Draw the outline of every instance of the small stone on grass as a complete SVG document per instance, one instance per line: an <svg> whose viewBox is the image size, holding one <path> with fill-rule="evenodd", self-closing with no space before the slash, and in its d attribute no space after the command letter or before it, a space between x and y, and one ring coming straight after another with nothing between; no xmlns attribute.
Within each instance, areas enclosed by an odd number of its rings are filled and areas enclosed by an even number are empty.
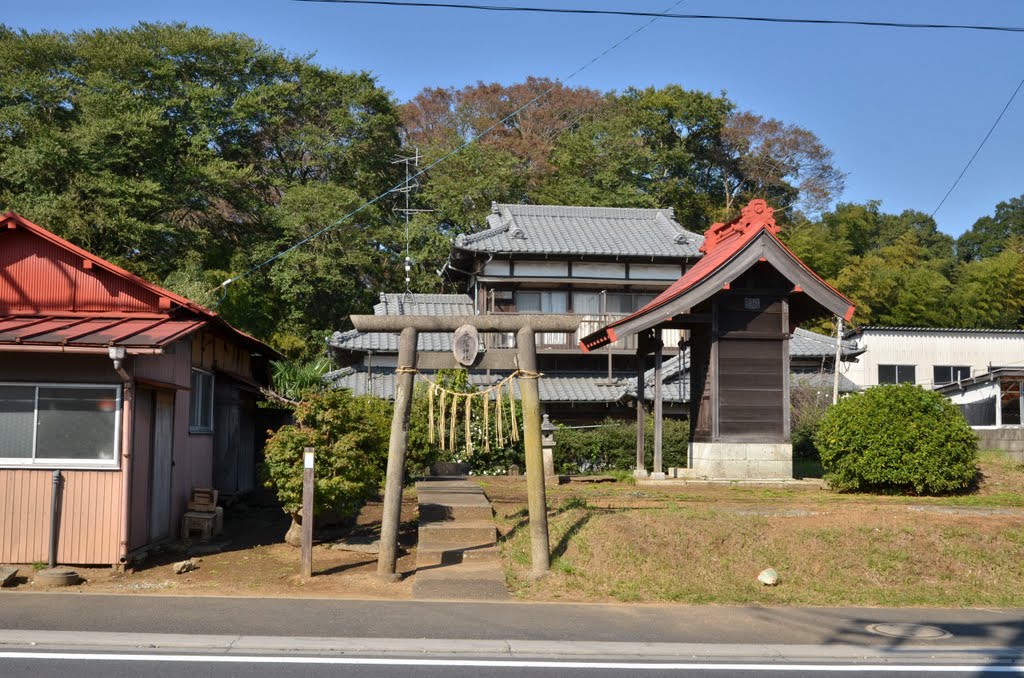
<svg viewBox="0 0 1024 678"><path fill-rule="evenodd" d="M190 558L190 559L173 564L173 570L175 574L181 574L195 570L198 568L198 561Z"/></svg>
<svg viewBox="0 0 1024 678"><path fill-rule="evenodd" d="M777 571L772 568L768 568L762 571L761 571L757 578L760 582L767 586L774 586L778 584L780 580Z"/></svg>

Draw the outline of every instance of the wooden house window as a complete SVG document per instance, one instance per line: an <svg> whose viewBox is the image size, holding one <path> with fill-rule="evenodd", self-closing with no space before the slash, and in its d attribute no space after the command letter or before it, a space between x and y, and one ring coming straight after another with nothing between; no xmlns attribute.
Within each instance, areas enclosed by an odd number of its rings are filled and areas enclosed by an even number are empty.
<svg viewBox="0 0 1024 678"><path fill-rule="evenodd" d="M916 365L878 365L878 380L879 384L915 383L916 379L915 375L916 371Z"/></svg>
<svg viewBox="0 0 1024 678"><path fill-rule="evenodd" d="M189 428L189 433L213 433L214 374L193 368L191 375L191 394Z"/></svg>
<svg viewBox="0 0 1024 678"><path fill-rule="evenodd" d="M7 466L82 467L116 467L120 432L121 387L110 385L71 384L8 384L0 384L0 464Z"/></svg>

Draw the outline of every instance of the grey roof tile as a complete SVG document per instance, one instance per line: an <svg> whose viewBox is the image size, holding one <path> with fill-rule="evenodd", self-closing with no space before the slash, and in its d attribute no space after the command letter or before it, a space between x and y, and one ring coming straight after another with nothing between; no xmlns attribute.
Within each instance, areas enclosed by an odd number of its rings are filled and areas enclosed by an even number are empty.
<svg viewBox="0 0 1024 678"><path fill-rule="evenodd" d="M704 236L688 231L675 221L672 209L652 209L496 204L488 220L488 229L473 234L457 236L455 248L471 251L494 253L518 253L654 257L664 259L699 258Z"/></svg>
<svg viewBox="0 0 1024 678"><path fill-rule="evenodd" d="M790 340L790 356L803 358L822 357L834 357L836 350L836 342L835 338L813 332L800 328L796 328ZM843 357L852 357L863 353L865 349L856 347L858 342L844 339L842 343Z"/></svg>

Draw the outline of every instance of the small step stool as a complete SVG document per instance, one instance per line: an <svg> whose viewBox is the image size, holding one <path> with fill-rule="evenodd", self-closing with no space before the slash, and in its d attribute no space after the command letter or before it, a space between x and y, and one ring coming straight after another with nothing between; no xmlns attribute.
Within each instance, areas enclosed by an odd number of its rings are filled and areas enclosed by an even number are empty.
<svg viewBox="0 0 1024 678"><path fill-rule="evenodd" d="M188 511L182 516L181 535L181 539L192 539L194 533L199 532L198 540L207 541L213 536L217 514L213 512Z"/></svg>

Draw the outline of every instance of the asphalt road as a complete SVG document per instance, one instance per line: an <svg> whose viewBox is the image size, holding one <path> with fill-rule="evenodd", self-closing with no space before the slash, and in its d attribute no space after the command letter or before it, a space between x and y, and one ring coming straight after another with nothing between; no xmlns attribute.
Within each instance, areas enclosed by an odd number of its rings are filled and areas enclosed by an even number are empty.
<svg viewBox="0 0 1024 678"><path fill-rule="evenodd" d="M835 608L761 608L661 605L501 603L234 598L5 592L0 593L0 629L257 636L296 636L318 638L403 638L551 640L667 643L848 645L879 648L969 646L982 647L1024 647L1024 610ZM949 636L935 640L889 637L870 632L871 625L888 622L929 625L943 629Z"/></svg>

